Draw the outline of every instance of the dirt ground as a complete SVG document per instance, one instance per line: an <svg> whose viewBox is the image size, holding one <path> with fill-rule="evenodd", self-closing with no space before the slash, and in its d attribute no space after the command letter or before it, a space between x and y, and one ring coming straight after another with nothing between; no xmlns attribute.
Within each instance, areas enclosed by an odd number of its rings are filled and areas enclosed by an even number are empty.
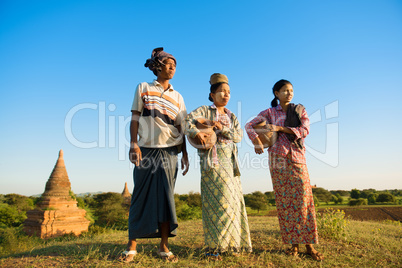
<svg viewBox="0 0 402 268"><path fill-rule="evenodd" d="M354 220L367 221L380 221L389 220L398 221L402 222L402 206L395 207L343 207L339 209L344 211L346 216ZM268 216L276 216L276 210L272 210ZM324 212L326 208L317 208L318 212Z"/></svg>

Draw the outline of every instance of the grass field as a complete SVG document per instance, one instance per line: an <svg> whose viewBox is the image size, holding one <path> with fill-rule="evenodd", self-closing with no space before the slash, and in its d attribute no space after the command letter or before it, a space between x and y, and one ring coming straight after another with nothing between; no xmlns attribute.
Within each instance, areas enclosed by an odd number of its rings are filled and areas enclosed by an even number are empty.
<svg viewBox="0 0 402 268"><path fill-rule="evenodd" d="M181 222L179 226L178 236L170 240L170 248L180 259L178 264L167 263L157 258L156 253L158 240L145 239L140 241L138 248L139 253L134 262L127 265L116 260L119 254L125 247L127 240L127 231L109 231L102 233L83 236L77 238L70 236L46 240L22 236L0 252L0 267L124 267L128 266L145 267L287 267L402 267L402 227L400 222L373 222L349 221L346 230L346 238L338 239L332 239L328 237L321 237L316 249L324 254L325 260L318 262L303 254L296 258L285 255L283 251L287 248L282 244L279 231L278 221L276 217L258 216L250 216L249 221L254 252L250 254L245 253L239 257L223 256L223 261L214 261L204 258L202 224L200 220Z"/></svg>

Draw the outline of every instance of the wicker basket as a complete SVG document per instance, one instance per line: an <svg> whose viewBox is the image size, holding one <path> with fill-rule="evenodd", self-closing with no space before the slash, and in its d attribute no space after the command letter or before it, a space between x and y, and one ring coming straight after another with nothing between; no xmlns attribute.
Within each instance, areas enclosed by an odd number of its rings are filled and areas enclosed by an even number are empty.
<svg viewBox="0 0 402 268"><path fill-rule="evenodd" d="M192 146L198 149L208 149L212 148L215 144L217 140L217 137L215 132L213 129L213 122L210 120L203 118L198 118L196 124L196 128L202 132L207 134L206 141L205 145L200 144L199 140L195 138L188 138L189 141Z"/></svg>
<svg viewBox="0 0 402 268"><path fill-rule="evenodd" d="M276 142L278 135L278 133L267 129L267 125L265 121L253 126L253 127L264 146L264 148L267 148L271 146Z"/></svg>

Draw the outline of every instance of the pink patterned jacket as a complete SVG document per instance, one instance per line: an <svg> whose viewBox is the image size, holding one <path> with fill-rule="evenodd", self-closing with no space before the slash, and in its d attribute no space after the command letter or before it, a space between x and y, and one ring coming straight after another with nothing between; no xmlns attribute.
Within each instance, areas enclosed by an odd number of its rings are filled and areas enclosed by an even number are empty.
<svg viewBox="0 0 402 268"><path fill-rule="evenodd" d="M286 117L286 113L279 104L277 107L270 108L263 111L259 113L257 117L256 117L246 124L245 128L248 136L252 141L257 137L257 133L254 131L253 126L261 122L265 121L269 124L280 126L284 126L284 124ZM291 156L292 162L303 164L306 164L305 151L305 146L301 149L297 147L293 142L292 144L283 132L279 132L278 138L275 144L268 148L268 152L277 154L286 157L290 152ZM309 133L310 122L306 111L304 109L301 118L301 126L297 127L289 127L295 134L297 139L301 139L304 145L304 140Z"/></svg>

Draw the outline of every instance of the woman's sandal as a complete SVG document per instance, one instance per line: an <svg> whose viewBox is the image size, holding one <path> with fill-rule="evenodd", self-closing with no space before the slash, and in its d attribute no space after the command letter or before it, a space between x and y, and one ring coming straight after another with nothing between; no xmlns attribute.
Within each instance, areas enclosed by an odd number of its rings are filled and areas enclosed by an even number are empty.
<svg viewBox="0 0 402 268"><path fill-rule="evenodd" d="M285 251L285 254L290 255L294 257L298 256L298 247L292 247L288 249Z"/></svg>
<svg viewBox="0 0 402 268"><path fill-rule="evenodd" d="M119 258L120 261L127 263L131 262L137 254L137 251L135 250L129 250L131 251L126 251L122 252Z"/></svg>
<svg viewBox="0 0 402 268"><path fill-rule="evenodd" d="M178 257L177 257L171 252L158 251L157 254L158 256L164 260L169 262L176 263L178 262Z"/></svg>
<svg viewBox="0 0 402 268"><path fill-rule="evenodd" d="M311 256L313 260L320 261L324 259L324 256L320 253L317 251L316 250L312 251L307 250L306 254Z"/></svg>

